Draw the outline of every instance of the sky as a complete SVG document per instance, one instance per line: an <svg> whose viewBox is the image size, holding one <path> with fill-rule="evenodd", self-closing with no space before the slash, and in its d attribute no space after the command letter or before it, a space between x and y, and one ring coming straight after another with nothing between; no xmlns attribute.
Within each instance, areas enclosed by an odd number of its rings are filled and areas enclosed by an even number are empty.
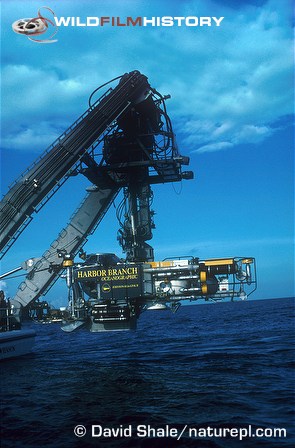
<svg viewBox="0 0 295 448"><path fill-rule="evenodd" d="M42 1L1 1L1 97L2 101L1 164L1 194L5 195L10 184L79 116L87 109L89 96L96 87L117 76L136 69L147 76L151 85L163 94L171 94L167 107L177 138L180 153L190 157L190 168L195 174L194 180L173 184L154 186L155 231L152 243L158 260L171 256L194 256L202 259L218 257L249 256L257 258L258 288L251 298L258 299L294 296L294 221L293 64L292 2L288 0L247 0L237 2L233 0L210 0L160 1L148 0L45 1L58 17L127 17L224 17L220 26L126 27L59 27L55 43L45 45L31 42L26 37L12 32L12 23L22 17L36 17ZM88 181L82 178L71 178L38 214L2 260L1 271L5 272L18 266L26 259L43 254L65 225L84 196ZM113 252L122 255L116 237L118 226L113 205L101 224L85 245L86 252ZM66 288L62 279L46 295L46 300L56 306L66 305ZM7 294L12 297L23 276L0 282ZM51 19L50 12L43 10L45 16Z"/></svg>

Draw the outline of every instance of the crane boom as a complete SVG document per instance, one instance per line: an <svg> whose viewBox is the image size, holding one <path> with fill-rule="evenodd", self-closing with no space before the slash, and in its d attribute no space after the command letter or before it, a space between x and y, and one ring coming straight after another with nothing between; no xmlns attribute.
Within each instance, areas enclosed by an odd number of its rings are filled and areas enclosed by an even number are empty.
<svg viewBox="0 0 295 448"><path fill-rule="evenodd" d="M134 105L145 99L151 89L146 77L137 71L133 71L123 76L115 88L111 89L92 106L50 146L40 158L24 173L19 178L4 197L0 204L0 219L1 235L0 248L2 257L17 238L23 229L32 218L33 213L51 191L55 191L60 183L68 177L72 169L112 123L129 110Z"/></svg>
<svg viewBox="0 0 295 448"><path fill-rule="evenodd" d="M24 307L34 300L36 300L48 290L54 283L57 279L62 269L62 258L60 258L59 253L65 250L75 256L87 240L87 236L93 232L104 216L113 200L114 200L118 192L118 188L115 187L111 189L103 189L96 191L90 191L80 206L73 215L69 223L61 232L41 258L33 259L31 266L27 266L28 274L24 282L21 283L12 301L15 307L19 308L19 304Z"/></svg>

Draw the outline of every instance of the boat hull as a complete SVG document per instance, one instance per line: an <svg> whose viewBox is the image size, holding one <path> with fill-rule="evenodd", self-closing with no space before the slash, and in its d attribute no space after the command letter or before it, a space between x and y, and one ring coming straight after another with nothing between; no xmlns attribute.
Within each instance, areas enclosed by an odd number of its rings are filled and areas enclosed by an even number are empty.
<svg viewBox="0 0 295 448"><path fill-rule="evenodd" d="M0 333L0 360L21 356L26 354L30 352L34 344L36 333L34 330L13 330Z"/></svg>
<svg viewBox="0 0 295 448"><path fill-rule="evenodd" d="M147 309L148 311L153 310L169 310L169 308L166 304L162 303L155 303L155 304L148 306Z"/></svg>

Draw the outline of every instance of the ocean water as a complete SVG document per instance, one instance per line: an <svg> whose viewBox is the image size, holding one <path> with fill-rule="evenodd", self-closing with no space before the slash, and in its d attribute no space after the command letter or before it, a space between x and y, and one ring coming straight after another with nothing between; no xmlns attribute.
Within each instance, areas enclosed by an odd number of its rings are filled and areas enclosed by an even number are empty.
<svg viewBox="0 0 295 448"><path fill-rule="evenodd" d="M138 329L134 332L91 333L84 331L68 334L61 331L58 324L46 325L30 323L37 331L36 343L32 353L21 358L1 362L1 448L44 447L177 447L244 447L287 448L295 446L294 423L294 300L289 298L268 300L184 306L175 314L167 311L150 311L143 313L138 322ZM269 431L265 437L246 437L240 440L236 436L218 437L197 437L191 428L250 428L261 428L286 428L287 437L272 437ZM73 432L77 425L83 425L88 433L78 438ZM111 429L121 431L118 435L110 433ZM92 425L96 437L92 437Z"/></svg>

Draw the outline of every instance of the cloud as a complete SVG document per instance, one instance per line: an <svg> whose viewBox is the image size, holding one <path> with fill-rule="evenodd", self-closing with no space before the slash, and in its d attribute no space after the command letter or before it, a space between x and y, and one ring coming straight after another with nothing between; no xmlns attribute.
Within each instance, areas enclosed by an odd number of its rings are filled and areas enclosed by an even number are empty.
<svg viewBox="0 0 295 448"><path fill-rule="evenodd" d="M22 150L33 149L40 152L48 146L88 107L86 98L89 93L87 84L78 76L63 79L56 70L47 70L22 64L12 64L4 67L2 74L2 85L3 117L2 122L4 131L2 135L2 147Z"/></svg>
<svg viewBox="0 0 295 448"><path fill-rule="evenodd" d="M257 126L253 124L249 124L242 125L233 122L230 124L226 122L219 125L215 125L206 121L202 127L202 123L195 123L197 130L194 131L193 123L190 123L189 126L185 126L184 129L188 127L190 128L189 136L185 138L185 141L191 145L202 143L202 135L204 140L209 139L209 132L206 136L206 130L210 130L210 139L214 142L200 146L196 149L191 151L191 153L203 153L224 150L243 143L258 143L262 141L267 137L271 136L275 131L275 129L268 126ZM229 139L227 140L221 140L223 139Z"/></svg>
<svg viewBox="0 0 295 448"><path fill-rule="evenodd" d="M57 69L35 67L24 64L9 64L4 67L2 73L2 84L6 116L10 117L17 113L23 118L29 114L32 118L36 114L41 112L43 116L52 116L56 114L63 114L69 110L69 101L81 96L87 90L82 80L77 76L64 79L60 77ZM55 104L55 110L52 110Z"/></svg>
<svg viewBox="0 0 295 448"><path fill-rule="evenodd" d="M226 14L223 29L207 38L203 32L199 42L183 38L181 42L182 52L195 68L194 73L183 64L185 74L179 79L172 81L172 90L175 100L173 113L181 118L177 124L177 133L181 135L185 142L195 147L191 152L200 152L223 149L239 144L260 142L280 129L273 124L280 118L293 113L293 78L292 29L289 23L288 8L279 13L274 2L270 1L261 7L244 7L241 14L231 11ZM193 52L198 57L192 58ZM191 55L185 50L189 48Z"/></svg>
<svg viewBox="0 0 295 448"><path fill-rule="evenodd" d="M48 143L52 142L59 137L60 133L57 129L53 127L52 123L44 122L41 121L36 124L32 124L29 128L16 130L17 131L7 135L2 139L2 146L5 148L11 148L19 150L23 150L29 148L34 152L39 153L41 148L45 149L48 145Z"/></svg>
<svg viewBox="0 0 295 448"><path fill-rule="evenodd" d="M237 132L236 137L233 138L233 141L237 143L244 142L257 143L261 141L265 138L271 135L274 130L267 126L257 126L253 124L250 125L246 125L242 126L238 133Z"/></svg>
<svg viewBox="0 0 295 448"><path fill-rule="evenodd" d="M233 146L233 143L229 142L218 142L216 143L212 143L201 147L197 150L199 153L206 152L210 152L222 150ZM195 152L197 151L192 151L192 153Z"/></svg>
<svg viewBox="0 0 295 448"><path fill-rule="evenodd" d="M276 2L271 0L260 6L244 4L237 10L213 1L190 0L182 4L167 2L143 2L125 1L123 7L121 2L114 1L97 7L93 2L83 2L83 11L80 4L64 2L55 8L55 3L50 1L48 5L61 15L86 16L104 15L125 16L144 16L167 15L167 10L172 15L212 15L225 17L221 27L215 28L174 27L170 28L139 28L120 29L109 26L102 29L92 28L61 28L58 33L59 43L43 47L22 39L23 36L13 35L14 52L8 42L8 36L4 35L4 64L2 76L3 108L3 140L6 146L26 150L34 144L47 146L87 108L88 97L92 90L106 81L127 71L138 69L148 76L151 84L164 94L169 93L173 96L167 107L176 131L185 144L190 144L193 152L224 150L239 144L261 142L278 129L273 125L279 118L293 113L293 81L292 32L289 23L290 12L287 6L278 11ZM24 6L16 1L14 12L16 18ZM35 2L27 2L25 9L35 10ZM4 7L4 21L12 19ZM17 56L17 50L22 52L22 57Z"/></svg>

